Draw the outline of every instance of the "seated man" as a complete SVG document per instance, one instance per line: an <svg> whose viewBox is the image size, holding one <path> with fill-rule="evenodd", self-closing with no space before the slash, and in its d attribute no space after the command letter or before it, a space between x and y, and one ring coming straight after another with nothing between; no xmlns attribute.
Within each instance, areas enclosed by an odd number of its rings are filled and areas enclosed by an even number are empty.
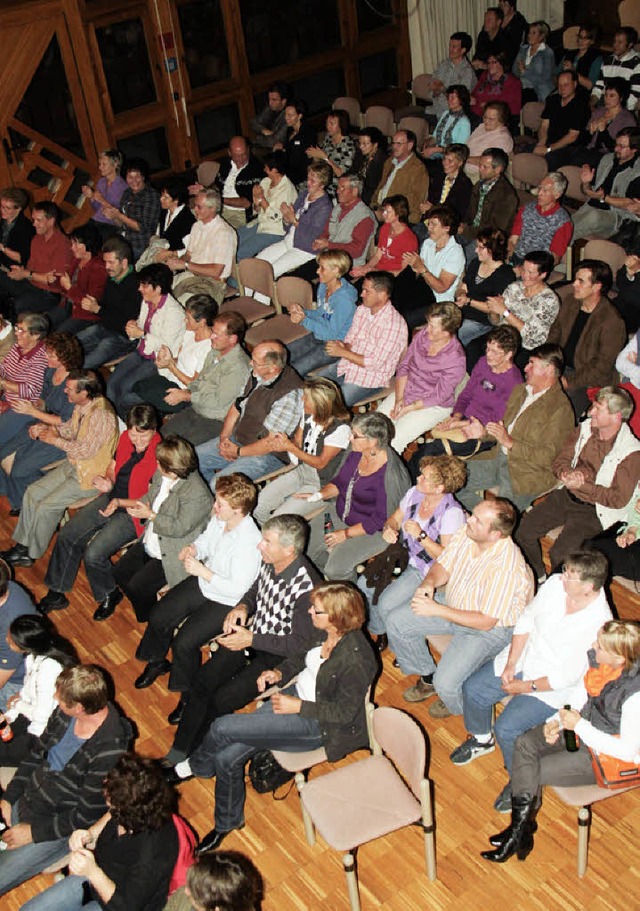
<svg viewBox="0 0 640 911"><path fill-rule="evenodd" d="M571 552L579 548L585 540L595 536L625 517L626 509L640 475L640 441L634 436L627 423L633 409L632 397L623 389L607 386L598 392L589 415L566 439L551 468L559 485L544 500L523 516L516 537L538 580L546 577L539 539L561 524L562 531L550 549L551 571L556 571Z"/></svg>
<svg viewBox="0 0 640 911"><path fill-rule="evenodd" d="M551 466L574 423L572 407L559 382L563 367L562 350L556 345L545 344L533 350L524 371L526 382L515 387L508 400L503 420L486 424L486 431L497 439L497 444L489 451L469 460L467 484L456 496L467 509L472 509L481 499L485 490L498 486L499 495L510 500L521 510L529 506L535 498L551 488L555 481Z"/></svg>
<svg viewBox="0 0 640 911"><path fill-rule="evenodd" d="M638 220L633 201L640 196L640 127L624 127L616 136L614 152L603 156L596 170L584 164L581 170L582 189L588 200L573 214L574 232L573 241L594 234L601 238L610 238L627 219Z"/></svg>
<svg viewBox="0 0 640 911"><path fill-rule="evenodd" d="M473 43L472 36L465 32L455 32L450 36L447 59L439 63L431 76L431 88L433 103L426 108L425 114L432 130L440 116L448 110L446 89L451 85L463 85L472 91L477 81L476 76L467 55L470 51Z"/></svg>
<svg viewBox="0 0 640 911"><path fill-rule="evenodd" d="M258 695L257 679L264 670L275 667L283 658L300 654L313 628L309 615L311 590L320 580L318 572L304 554L309 526L301 516L283 515L266 520L262 530L262 539L258 546L262 559L257 578L235 607L226 614L223 625L223 636L217 638L218 649L212 652L210 660L201 667L191 688L168 759L174 763L184 759L191 754L214 719L243 707ZM190 775L188 768L178 767L176 779ZM250 661L244 654L250 648Z"/></svg>
<svg viewBox="0 0 640 911"><path fill-rule="evenodd" d="M389 385L408 342L408 332L406 322L393 306L391 300L393 280L388 272L369 272L364 279L361 293L362 303L356 310L353 321L344 341L332 340L326 343L326 351L330 356L339 358L338 362L323 369L318 373L340 384L346 405L350 406L363 397L385 389Z"/></svg>
<svg viewBox="0 0 640 911"><path fill-rule="evenodd" d="M481 155L478 167L481 179L473 186L468 210L465 217L465 223L461 225L459 231L463 245L471 248L470 256L475 255L475 242L479 229L487 227L502 230L509 237L519 203L518 194L505 175L509 160L507 155L501 148L488 149Z"/></svg>
<svg viewBox="0 0 640 911"><path fill-rule="evenodd" d="M243 227L251 216L253 203L253 187L259 184L265 175L262 164L251 155L248 141L242 136L233 136L229 143L228 157L222 160L214 185L222 199L222 211L218 210L226 222L234 228Z"/></svg>
<svg viewBox="0 0 640 911"><path fill-rule="evenodd" d="M553 254L556 266L564 256L571 240L573 228L570 214L562 207L560 201L568 185L568 179L560 172L551 172L539 184L537 201L526 204L519 209L515 218L509 239L508 250L512 264L520 266L528 253L538 250L547 250Z"/></svg>
<svg viewBox="0 0 640 911"><path fill-rule="evenodd" d="M15 546L0 555L11 565L29 567L46 552L54 533L68 506L83 498L97 496L99 492L93 485L94 478L104 475L114 455L119 435L117 419L112 407L103 394L100 381L94 372L76 369L69 372L65 387L68 400L75 406L70 420L57 426L41 423L35 424L31 429L31 435L58 448L62 459L66 453L66 459L62 465L47 472L45 476L28 487L24 497L19 521L14 532Z"/></svg>
<svg viewBox="0 0 640 911"><path fill-rule="evenodd" d="M550 172L563 166L571 163L577 149L584 144L587 136L586 126L590 116L590 112L587 92L578 84L578 73L574 70L563 71L558 77L557 91L550 94L546 100L538 133L538 142L533 150L534 154L545 157Z"/></svg>
<svg viewBox="0 0 640 911"><path fill-rule="evenodd" d="M333 208L327 223L322 233L312 244L312 249L317 253L329 250L341 250L349 255L354 266L363 265L366 261L370 242L376 227L375 214L361 201L362 180L355 175L344 175L337 179L337 203ZM295 269L293 275L312 281L316 278L317 263L315 259Z"/></svg>
<svg viewBox="0 0 640 911"><path fill-rule="evenodd" d="M215 188L199 192L196 196L194 209L197 220L193 226L188 240L185 253L181 256L173 254L164 259L166 264L176 275L173 285L173 293L180 302L185 303L189 296L195 293L204 293L212 295L218 304L222 303L226 289L226 280L230 275L235 259L237 244L237 236L235 231L220 214L221 200L219 192Z"/></svg>
<svg viewBox="0 0 640 911"><path fill-rule="evenodd" d="M263 149L272 150L276 144L283 144L285 140L287 131L287 125L285 117L285 110L288 104L288 97L291 93L288 87L283 82L277 82L268 87L267 93L268 102L261 112L251 119L250 127L255 136L254 141L255 146Z"/></svg>
<svg viewBox="0 0 640 911"><path fill-rule="evenodd" d="M25 590L18 584L11 579L11 571L5 560L0 560L0 712L4 712L7 707L7 701L18 693L22 686L24 679L24 655L10 648L7 639L10 625L16 617L35 613L35 608L31 599Z"/></svg>
<svg viewBox="0 0 640 911"><path fill-rule="evenodd" d="M488 58L498 53L507 53L509 46L508 38L502 27L504 16L503 10L498 6L487 8L484 15L483 28L477 36L475 52L472 61L473 68L477 75L486 69Z"/></svg>
<svg viewBox="0 0 640 911"><path fill-rule="evenodd" d="M588 667L587 652L591 647L602 624L613 618L603 589L608 569L605 555L586 550L572 553L565 560L562 575L554 575L546 582L515 624L511 645L469 677L463 685L464 721L470 736L450 754L454 765L464 765L495 749L496 740L502 752L505 767L510 777L515 741L519 735L542 723L565 705L582 706L585 697L583 679ZM493 805L499 813L511 810L511 790L509 781ZM493 707L507 695L512 697L495 723L495 738L491 732Z"/></svg>
<svg viewBox="0 0 640 911"><path fill-rule="evenodd" d="M106 241L102 248L103 259L108 278L104 293L100 301L91 296L86 296L81 303L82 308L95 316L95 320L77 334L85 354L85 369L94 369L129 353L136 347L137 340L128 338L125 330L128 322L138 318L142 299L139 289L139 279L134 267L132 249L123 238L116 236Z"/></svg>
<svg viewBox="0 0 640 911"><path fill-rule="evenodd" d="M614 283L610 266L601 260L585 260L579 261L573 284L573 292L564 296L559 312L549 332L548 341L560 345L565 353L565 370L561 381L579 419L589 405L588 388L592 386L603 386L615 383L617 379L615 365L617 356L625 344L626 332L624 322L616 308L606 297Z"/></svg>
<svg viewBox="0 0 640 911"><path fill-rule="evenodd" d="M94 665L78 665L63 670L57 680L56 699L58 703L42 735L37 739L4 793L0 806L7 828L1 838L7 849L0 853L0 895L5 894L66 856L69 850L68 838L76 829L87 829L107 812L103 789L105 776L129 747L132 736L132 726L108 700L108 686L105 673Z"/></svg>
<svg viewBox="0 0 640 911"><path fill-rule="evenodd" d="M380 181L372 197L372 208L378 219L382 220L383 201L391 195L404 195L409 203L409 223L416 224L420 221L421 213L420 205L424 202L429 186L429 174L423 162L416 154L416 136L411 130L398 130L393 136L391 145L392 154L384 163Z"/></svg>
<svg viewBox="0 0 640 911"><path fill-rule="evenodd" d="M437 561L433 563L404 613L396 610L387 623L388 642L404 674L420 674L418 681L404 693L404 698L410 702L421 702L437 692L439 699L430 707L429 715L440 718L462 713L462 687L465 680L511 641L512 628L533 596L533 579L521 553L511 538L517 515L513 505L502 497L478 503L464 527L457 532ZM450 635L454 637L436 666L427 643L429 635ZM434 598L435 590L446 585L446 604Z"/></svg>
<svg viewBox="0 0 640 911"><path fill-rule="evenodd" d="M59 225L61 213L57 205L49 201L43 201L33 204L32 217L35 234L31 241L30 254L26 266L14 264L6 271L0 271L0 291L5 292L14 299L16 313L29 312L45 312L51 317L58 311L58 305L63 289L59 278L66 273L71 274L74 260L69 239L62 231ZM60 323L65 315L61 310L58 314Z"/></svg>
<svg viewBox="0 0 640 911"><path fill-rule="evenodd" d="M614 302L615 307L620 313L625 322L626 329L629 334L636 334L640 326L640 275L640 255L630 255L618 271L615 282L618 292Z"/></svg>
<svg viewBox="0 0 640 911"><path fill-rule="evenodd" d="M286 453L274 452L273 439L275 434L292 435L302 418L302 381L296 372L287 365L287 351L285 346L277 340L265 340L253 348L251 361L252 371L245 388L228 410L219 437L199 445L196 450L202 475L209 483L215 474L243 473L253 480L283 466Z"/></svg>
<svg viewBox="0 0 640 911"><path fill-rule="evenodd" d="M222 423L229 409L246 384L250 370L250 362L242 346L246 329L245 318L235 311L226 311L214 320L211 336L211 349L197 378L190 383L188 388L169 390L165 398L168 404L188 403L183 410L169 418L161 429L161 435L174 434L182 437L196 446L218 436L222 428Z"/></svg>
<svg viewBox="0 0 640 911"><path fill-rule="evenodd" d="M622 78L630 84L630 91L626 107L631 111L636 110L640 97L640 55L635 49L638 39L638 34L635 28L628 26L619 29L615 32L613 40L613 53L605 57L602 64L600 75L592 89L591 100L592 107L595 107L602 98L605 90L605 82L613 78Z"/></svg>

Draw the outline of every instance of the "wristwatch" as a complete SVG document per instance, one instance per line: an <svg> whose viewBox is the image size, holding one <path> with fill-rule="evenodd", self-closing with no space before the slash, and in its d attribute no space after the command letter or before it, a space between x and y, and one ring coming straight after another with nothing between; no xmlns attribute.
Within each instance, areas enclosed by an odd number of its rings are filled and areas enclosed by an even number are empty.
<svg viewBox="0 0 640 911"><path fill-rule="evenodd" d="M422 531L418 537L418 540L421 542L425 540L428 536L426 531Z"/></svg>
<svg viewBox="0 0 640 911"><path fill-rule="evenodd" d="M535 680L531 680L530 683L532 692L537 692L538 690L538 688L535 682Z"/></svg>

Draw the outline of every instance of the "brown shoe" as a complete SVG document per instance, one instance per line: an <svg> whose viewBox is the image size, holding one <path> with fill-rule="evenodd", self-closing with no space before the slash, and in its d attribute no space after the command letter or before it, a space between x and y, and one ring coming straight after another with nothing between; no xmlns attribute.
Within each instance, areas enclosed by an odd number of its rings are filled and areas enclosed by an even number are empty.
<svg viewBox="0 0 640 911"><path fill-rule="evenodd" d="M433 683L424 681L420 676L415 684L406 690L403 695L404 699L409 702L421 702L433 695L435 691Z"/></svg>
<svg viewBox="0 0 640 911"><path fill-rule="evenodd" d="M451 716L451 713L442 700L439 698L429 707L429 715L434 718L444 719Z"/></svg>

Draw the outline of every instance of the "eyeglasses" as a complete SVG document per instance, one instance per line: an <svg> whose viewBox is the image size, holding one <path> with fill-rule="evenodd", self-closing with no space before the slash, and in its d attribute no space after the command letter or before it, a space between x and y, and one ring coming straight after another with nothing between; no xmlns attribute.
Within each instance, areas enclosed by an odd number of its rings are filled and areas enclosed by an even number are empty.
<svg viewBox="0 0 640 911"><path fill-rule="evenodd" d="M28 331L27 329L21 326L15 326L14 328L14 332L17 333L24 333Z"/></svg>
<svg viewBox="0 0 640 911"><path fill-rule="evenodd" d="M351 435L352 439L363 439L367 438L364 435L355 433L354 431L351 431Z"/></svg>

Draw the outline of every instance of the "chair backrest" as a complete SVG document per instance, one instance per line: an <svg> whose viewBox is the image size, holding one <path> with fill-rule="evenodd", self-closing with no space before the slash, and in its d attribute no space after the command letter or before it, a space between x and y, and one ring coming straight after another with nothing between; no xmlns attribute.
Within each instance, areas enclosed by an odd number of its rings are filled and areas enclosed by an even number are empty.
<svg viewBox="0 0 640 911"><path fill-rule="evenodd" d="M309 309L313 308L313 287L308 281L294 276L281 276L276 283L277 295L281 308L286 309L293 303L297 303L305 309Z"/></svg>
<svg viewBox="0 0 640 911"><path fill-rule="evenodd" d="M543 111L545 106L543 102L528 102L522 107L521 116L522 128L531 130L537 133L540 127Z"/></svg>
<svg viewBox="0 0 640 911"><path fill-rule="evenodd" d="M255 258L242 259L237 265L238 279L243 296L247 293L245 289L250 289L252 292L261 294L272 300L276 297L275 289L273 268L272 264L266 261Z"/></svg>
<svg viewBox="0 0 640 911"><path fill-rule="evenodd" d="M368 108L365 113L365 126L376 126L386 136L391 136L394 131L394 116L393 112L389 107L383 106L374 106Z"/></svg>
<svg viewBox="0 0 640 911"><path fill-rule="evenodd" d="M430 97L431 91L431 74L424 73L418 75L413 79L411 89L416 103L418 99L426 100Z"/></svg>
<svg viewBox="0 0 640 911"><path fill-rule="evenodd" d="M594 259L601 260L609 264L612 270L614 277L625 261L627 257L625 250L620 245L608 240L594 239L588 241L583 250L583 259ZM575 264L575 270L580 269L580 261Z"/></svg>
<svg viewBox="0 0 640 911"><path fill-rule="evenodd" d="M546 160L542 157L530 152L525 152L515 155L511 161L513 179L517 186L537 187L544 178L548 172Z"/></svg>
<svg viewBox="0 0 640 911"><path fill-rule="evenodd" d="M196 173L198 182L203 186L207 188L213 186L215 180L220 169L220 161L202 161L198 166Z"/></svg>
<svg viewBox="0 0 640 911"><path fill-rule="evenodd" d="M385 706L373 709L373 736L376 742L405 778L417 800L421 800L421 783L426 773L427 744L426 737L417 723L412 717L399 709Z"/></svg>
<svg viewBox="0 0 640 911"><path fill-rule="evenodd" d="M576 50L578 47L578 35L581 28L577 25L566 28L563 32L562 39L562 45L565 50Z"/></svg>
<svg viewBox="0 0 640 911"><path fill-rule="evenodd" d="M577 165L566 165L559 168L558 170L565 175L568 181L568 186L565 195L568 199L579 201L580 203L585 202L587 198L582 191L581 170Z"/></svg>
<svg viewBox="0 0 640 911"><path fill-rule="evenodd" d="M640 9L637 0L622 0L618 7L618 15L622 26L629 26L634 27L640 33Z"/></svg>
<svg viewBox="0 0 640 911"><path fill-rule="evenodd" d="M415 133L417 142L415 151L419 152L429 135L429 129L426 119L413 116L401 117L397 125L397 130L410 130Z"/></svg>
<svg viewBox="0 0 640 911"><path fill-rule="evenodd" d="M346 111L349 116L352 128L360 129L362 117L360 103L357 98L349 96L341 96L333 100L332 109L341 109Z"/></svg>

